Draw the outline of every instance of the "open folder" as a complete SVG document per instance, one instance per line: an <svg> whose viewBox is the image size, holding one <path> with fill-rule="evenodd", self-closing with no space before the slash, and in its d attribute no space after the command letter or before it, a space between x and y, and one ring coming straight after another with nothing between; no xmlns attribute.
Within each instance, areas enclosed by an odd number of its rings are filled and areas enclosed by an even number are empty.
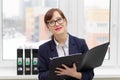
<svg viewBox="0 0 120 80"><path fill-rule="evenodd" d="M108 48L109 42L102 44L95 47L87 51L88 52L84 54L78 53L71 55L63 57L58 57L51 60L50 70L49 77L50 80L59 80L68 79L71 77L67 76L57 76L55 72L56 68L57 67L58 67L62 68L61 64L64 64L70 67L74 66L73 65L73 63L75 63L77 67L77 71L82 71L98 67L102 65L104 58L106 54Z"/></svg>

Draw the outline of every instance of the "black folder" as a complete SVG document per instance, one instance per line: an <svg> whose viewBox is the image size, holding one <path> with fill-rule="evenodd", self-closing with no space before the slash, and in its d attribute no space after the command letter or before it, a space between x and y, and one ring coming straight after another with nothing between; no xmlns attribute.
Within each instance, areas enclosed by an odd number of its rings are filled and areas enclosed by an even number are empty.
<svg viewBox="0 0 120 80"><path fill-rule="evenodd" d="M71 55L63 57L59 57L51 59L51 62L49 74L49 79L52 80L60 80L67 79L71 78L68 76L57 76L55 72L56 68L57 67L58 67L62 68L61 64L64 64L70 67L72 67L73 63L75 63L77 67L77 71L82 71L91 69L101 66L105 57L106 53L108 48L109 42L102 44L95 47L89 50L85 53L84 54L78 53Z"/></svg>
<svg viewBox="0 0 120 80"><path fill-rule="evenodd" d="M34 75L38 74L38 67L37 69L38 63L38 49L32 49L32 74Z"/></svg>
<svg viewBox="0 0 120 80"><path fill-rule="evenodd" d="M30 75L31 73L31 49L25 49L25 75Z"/></svg>
<svg viewBox="0 0 120 80"><path fill-rule="evenodd" d="M23 49L17 49L17 75L23 75Z"/></svg>

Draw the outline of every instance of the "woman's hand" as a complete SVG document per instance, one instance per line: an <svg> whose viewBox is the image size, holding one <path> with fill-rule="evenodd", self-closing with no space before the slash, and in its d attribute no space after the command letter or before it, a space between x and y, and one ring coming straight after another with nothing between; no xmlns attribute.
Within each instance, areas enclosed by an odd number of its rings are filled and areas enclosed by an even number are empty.
<svg viewBox="0 0 120 80"><path fill-rule="evenodd" d="M56 68L55 74L56 72L58 76L65 75L69 76L79 79L83 78L82 77L82 75L79 71L78 73L76 67L75 63L74 63L72 68L70 68L64 64L62 64L62 67L64 67L64 69L62 68Z"/></svg>

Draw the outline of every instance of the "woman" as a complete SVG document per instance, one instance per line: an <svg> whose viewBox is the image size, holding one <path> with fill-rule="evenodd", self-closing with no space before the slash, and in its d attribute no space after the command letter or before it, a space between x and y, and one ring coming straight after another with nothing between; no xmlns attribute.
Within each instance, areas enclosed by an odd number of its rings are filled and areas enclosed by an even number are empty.
<svg viewBox="0 0 120 80"><path fill-rule="evenodd" d="M88 49L88 48L84 39L80 39L69 34L68 35L67 28L67 20L63 13L60 9L55 8L51 8L53 9L48 10L46 14L45 13L44 21L47 27L53 35L51 40L43 44L39 47L39 53L38 57L39 61L38 64L39 76L39 80L49 80L48 75L49 75L50 59L51 58L56 57L60 57L69 55L77 53L86 53ZM93 69L80 72L77 72L76 67L76 66L73 62L73 66L74 67L70 68L64 64L61 64L64 69L62 68L56 68L56 72L55 70L56 75L60 76L62 75L66 75L71 77L72 78L68 80L92 80L94 75Z"/></svg>

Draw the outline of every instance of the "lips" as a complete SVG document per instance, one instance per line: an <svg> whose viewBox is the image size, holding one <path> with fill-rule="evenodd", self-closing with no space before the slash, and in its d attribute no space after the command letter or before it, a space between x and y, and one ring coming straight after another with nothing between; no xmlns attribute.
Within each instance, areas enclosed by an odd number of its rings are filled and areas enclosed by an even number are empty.
<svg viewBox="0 0 120 80"><path fill-rule="evenodd" d="M54 29L57 30L57 31L61 29L62 29L62 27L58 27Z"/></svg>

